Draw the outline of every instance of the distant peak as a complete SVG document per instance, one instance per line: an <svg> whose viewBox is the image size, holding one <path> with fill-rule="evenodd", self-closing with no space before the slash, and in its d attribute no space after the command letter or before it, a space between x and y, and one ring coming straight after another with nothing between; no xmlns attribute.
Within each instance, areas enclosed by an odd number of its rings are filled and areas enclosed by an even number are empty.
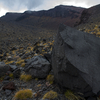
<svg viewBox="0 0 100 100"><path fill-rule="evenodd" d="M28 10L23 13L32 14L33 11L29 10Z"/></svg>

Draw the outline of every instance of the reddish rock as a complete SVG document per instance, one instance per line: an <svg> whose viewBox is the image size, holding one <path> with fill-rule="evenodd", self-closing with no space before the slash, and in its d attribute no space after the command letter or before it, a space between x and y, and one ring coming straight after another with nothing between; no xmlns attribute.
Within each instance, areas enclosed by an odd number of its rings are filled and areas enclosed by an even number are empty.
<svg viewBox="0 0 100 100"><path fill-rule="evenodd" d="M9 82L9 83L4 85L3 88L3 90L7 90L5 89L11 90L15 90L16 88L15 83L13 82Z"/></svg>

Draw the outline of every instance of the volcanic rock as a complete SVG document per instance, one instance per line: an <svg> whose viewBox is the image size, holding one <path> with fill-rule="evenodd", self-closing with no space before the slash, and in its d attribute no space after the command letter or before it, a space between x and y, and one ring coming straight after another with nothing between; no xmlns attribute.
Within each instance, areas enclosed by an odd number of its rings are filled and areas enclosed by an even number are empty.
<svg viewBox="0 0 100 100"><path fill-rule="evenodd" d="M15 84L14 82L10 82L8 83L3 86L3 90L7 90L5 89L11 90L15 90L16 89Z"/></svg>
<svg viewBox="0 0 100 100"><path fill-rule="evenodd" d="M45 78L48 74L50 70L50 63L47 61L49 60L47 60L42 56L34 56L34 57L28 60L26 66L25 67L25 71L30 74L34 77L39 78Z"/></svg>
<svg viewBox="0 0 100 100"><path fill-rule="evenodd" d="M65 87L78 92L81 92L88 96L92 93L92 92L96 94L97 93L100 91L100 55L100 39L94 35L82 32L75 29L71 28L67 26L61 25L59 29L59 31L55 39L55 41L52 54L52 66L54 71L54 75L57 82L63 87ZM88 93L89 95L87 95Z"/></svg>

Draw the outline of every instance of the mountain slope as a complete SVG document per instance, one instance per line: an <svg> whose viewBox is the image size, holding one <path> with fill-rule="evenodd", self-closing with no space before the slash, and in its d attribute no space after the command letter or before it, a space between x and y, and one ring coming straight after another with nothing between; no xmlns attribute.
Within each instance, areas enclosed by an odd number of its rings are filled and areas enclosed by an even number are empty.
<svg viewBox="0 0 100 100"><path fill-rule="evenodd" d="M23 13L8 13L0 19L2 20L11 21L15 21L22 24L26 24L34 26L34 25L37 26L46 27L50 25L50 27L52 27L56 29L57 29L60 23L64 23L65 24L73 27L74 25L80 21L79 19L83 10L85 9L80 7L68 6L61 5L57 6L53 8L48 10L34 11L26 11Z"/></svg>
<svg viewBox="0 0 100 100"><path fill-rule="evenodd" d="M45 38L49 38L54 36L57 32L59 25L60 24L62 23L73 27L75 25L81 20L79 19L84 8L76 7L72 6L68 6L60 5L48 10L36 11L26 11L23 13L12 13L10 12L8 13L4 16L0 18L0 28L1 26L0 33L0 48L1 48L14 45L25 45L29 43L33 43L34 39L39 39L40 37Z"/></svg>
<svg viewBox="0 0 100 100"><path fill-rule="evenodd" d="M86 9L82 12L82 15L81 15L79 24L76 28L81 30L92 34L96 34L100 31L99 27L100 23L100 4L95 6L94 6L90 8Z"/></svg>
<svg viewBox="0 0 100 100"><path fill-rule="evenodd" d="M24 12L21 16L16 19L16 21L21 23L30 25L35 26L33 25L38 26L39 26L52 29L56 29L56 31L60 23L62 23L73 27L74 25L80 21L79 19L81 14L84 9L84 8L70 6L66 6L60 5L61 6L57 6L54 8L49 10L35 11L28 11Z"/></svg>

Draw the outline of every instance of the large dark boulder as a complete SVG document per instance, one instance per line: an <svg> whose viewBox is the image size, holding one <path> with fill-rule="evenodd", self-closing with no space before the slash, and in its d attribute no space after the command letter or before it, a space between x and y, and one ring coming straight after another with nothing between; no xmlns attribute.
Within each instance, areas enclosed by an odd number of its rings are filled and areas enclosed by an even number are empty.
<svg viewBox="0 0 100 100"><path fill-rule="evenodd" d="M82 32L77 30L73 28L67 27L63 25L61 25L59 29L59 31L55 39L55 41L52 54L52 66L54 71L54 75L57 82L62 86L70 89L75 91L84 93L86 96L91 95L92 92L91 91L96 94L99 90L100 92L100 38L99 38L94 35L87 33Z"/></svg>
<svg viewBox="0 0 100 100"><path fill-rule="evenodd" d="M49 74L51 67L50 69L50 64L48 60L44 57L39 55L40 56L35 56L27 61L26 65L24 69L26 73L30 74L34 77L39 78L47 78L45 77Z"/></svg>

